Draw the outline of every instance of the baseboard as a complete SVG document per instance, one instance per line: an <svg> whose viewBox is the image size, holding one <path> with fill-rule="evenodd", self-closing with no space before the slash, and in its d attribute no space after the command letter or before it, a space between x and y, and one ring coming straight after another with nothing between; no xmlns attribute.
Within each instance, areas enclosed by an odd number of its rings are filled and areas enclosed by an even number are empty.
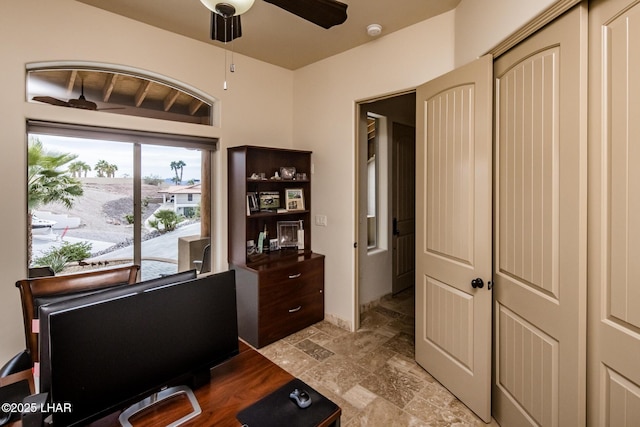
<svg viewBox="0 0 640 427"><path fill-rule="evenodd" d="M350 322L335 315L329 313L325 313L325 317L324 320L338 327L347 331L353 331L353 326Z"/></svg>

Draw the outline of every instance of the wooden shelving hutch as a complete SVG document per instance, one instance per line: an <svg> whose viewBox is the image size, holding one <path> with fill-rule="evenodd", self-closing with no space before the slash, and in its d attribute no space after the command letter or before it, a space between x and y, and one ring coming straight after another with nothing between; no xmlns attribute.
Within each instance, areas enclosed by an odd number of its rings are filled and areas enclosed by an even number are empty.
<svg viewBox="0 0 640 427"><path fill-rule="evenodd" d="M240 146L228 148L228 250L230 267L236 271L236 279L238 306L238 326L240 336L256 348L262 347L319 321L324 318L324 256L311 252L311 152L305 151L249 146ZM278 225L280 221L300 221L305 232L303 249L288 248L257 254L248 254L247 242L253 240L257 245L259 234L266 228L269 238L274 240L278 235ZM292 211L250 212L247 197L249 193L275 193L279 195L281 209L285 209L285 193L286 189L301 189L304 197L304 209ZM296 168L292 179L273 179L276 172L280 173L281 167Z"/></svg>

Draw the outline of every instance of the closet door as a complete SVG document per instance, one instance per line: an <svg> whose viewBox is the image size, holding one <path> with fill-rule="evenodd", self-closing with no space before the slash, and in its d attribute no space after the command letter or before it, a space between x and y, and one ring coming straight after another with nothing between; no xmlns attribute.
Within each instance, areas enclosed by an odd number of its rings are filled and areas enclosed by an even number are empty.
<svg viewBox="0 0 640 427"><path fill-rule="evenodd" d="M640 48L640 5L638 1L621 0L593 1L590 11L590 42L589 215L589 323L588 417L589 424L595 426L640 426Z"/></svg>
<svg viewBox="0 0 640 427"><path fill-rule="evenodd" d="M502 426L579 426L585 424L586 362L586 122L587 15L585 6L577 6L497 59L494 64L495 87L494 248L494 341L493 416Z"/></svg>

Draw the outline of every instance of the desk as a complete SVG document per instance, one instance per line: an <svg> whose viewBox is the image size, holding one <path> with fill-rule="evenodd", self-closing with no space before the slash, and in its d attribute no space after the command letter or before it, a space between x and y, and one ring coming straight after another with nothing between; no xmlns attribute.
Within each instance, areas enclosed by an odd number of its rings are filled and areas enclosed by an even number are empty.
<svg viewBox="0 0 640 427"><path fill-rule="evenodd" d="M195 390L194 392L202 410L200 415L184 425L189 426L196 426L237 427L241 425L236 418L237 413L292 380L293 376L241 341L240 346L240 354L211 370L211 383ZM179 418L191 410L190 404L177 398L150 408L138 416L133 417L131 421L134 426L152 426L165 425ZM93 423L91 427L114 426L119 426L118 419L118 412ZM322 423L320 427L339 426L341 411L339 408Z"/></svg>
<svg viewBox="0 0 640 427"><path fill-rule="evenodd" d="M294 379L293 376L263 356L240 340L240 354L212 369L210 383L195 390L194 392L203 412L197 417L184 424L186 426L196 426L237 427L241 425L236 418L237 413ZM178 397L155 405L130 419L131 423L136 427L141 426L155 427L161 425L166 425L191 411L191 406L186 399ZM119 426L118 417L121 412L116 412L92 423L90 427L110 427ZM339 408L321 423L319 427L340 427L341 410ZM0 380L1 385L28 378L33 391L33 382L30 371L25 371ZM18 421L9 425L13 427L20 427L22 422Z"/></svg>

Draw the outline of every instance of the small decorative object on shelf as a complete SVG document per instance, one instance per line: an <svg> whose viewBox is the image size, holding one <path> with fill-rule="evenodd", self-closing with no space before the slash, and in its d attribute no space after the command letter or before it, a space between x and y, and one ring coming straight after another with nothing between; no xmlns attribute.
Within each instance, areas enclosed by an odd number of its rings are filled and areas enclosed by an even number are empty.
<svg viewBox="0 0 640 427"><path fill-rule="evenodd" d="M251 176L248 177L249 180L255 180L259 181L264 180L266 179L264 171L260 173L252 173Z"/></svg>
<svg viewBox="0 0 640 427"><path fill-rule="evenodd" d="M269 253L270 251L270 241L267 226L265 223L263 234L263 253Z"/></svg>
<svg viewBox="0 0 640 427"><path fill-rule="evenodd" d="M296 168L294 167L281 167L280 170L280 175L283 180L292 180L295 178L296 172Z"/></svg>
<svg viewBox="0 0 640 427"><path fill-rule="evenodd" d="M257 252L256 251L255 241L253 240L248 240L247 243L247 254L248 256L252 255Z"/></svg>
<svg viewBox="0 0 640 427"><path fill-rule="evenodd" d="M285 189L285 206L287 211L299 211L305 209L304 200L304 193L302 188L297 188L295 189Z"/></svg>
<svg viewBox="0 0 640 427"><path fill-rule="evenodd" d="M270 250L270 242L268 234L268 232L266 224L265 223L264 229L265 230L259 233L258 241L258 245L257 249L259 253L268 253Z"/></svg>
<svg viewBox="0 0 640 427"><path fill-rule="evenodd" d="M299 220L299 225L300 223L299 229L297 232L297 246L298 250L304 250L305 248L304 244L305 244L304 228L303 224L303 220Z"/></svg>

